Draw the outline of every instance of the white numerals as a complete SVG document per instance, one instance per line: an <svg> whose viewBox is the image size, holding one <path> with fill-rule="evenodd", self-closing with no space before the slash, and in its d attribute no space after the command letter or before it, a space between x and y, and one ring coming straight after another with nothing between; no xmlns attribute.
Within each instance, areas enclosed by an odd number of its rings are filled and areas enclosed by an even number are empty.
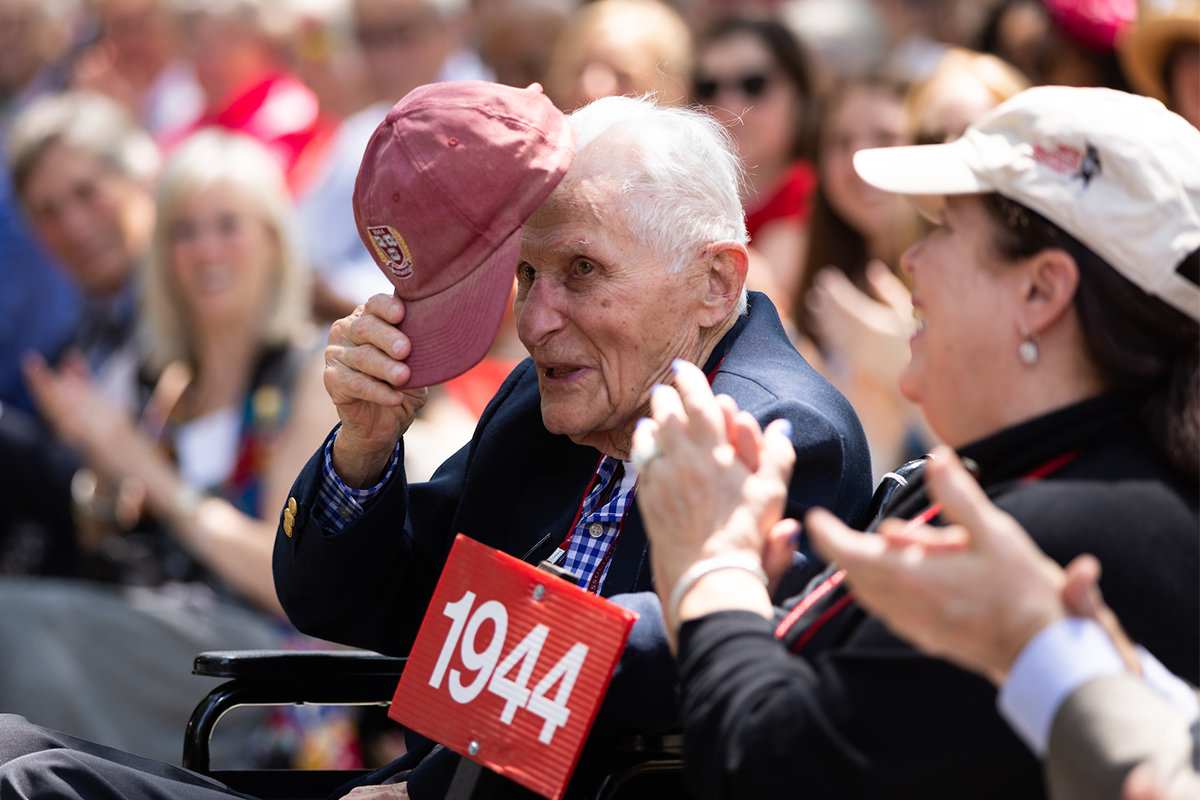
<svg viewBox="0 0 1200 800"><path fill-rule="evenodd" d="M511 724L517 708L526 706L530 697L530 691L527 686L533 670L549 632L549 628L539 623L508 654L493 675L488 690L506 700L500 719L504 724ZM515 681L506 677L519 662L521 663Z"/></svg>
<svg viewBox="0 0 1200 800"><path fill-rule="evenodd" d="M549 744L557 727L564 726L569 718L570 712L566 705L589 648L581 643L576 643L546 674L535 687L527 705L528 711L546 720L539 735L539 741ZM553 701L548 700L545 696L556 682L560 684Z"/></svg>
<svg viewBox="0 0 1200 800"><path fill-rule="evenodd" d="M505 607L500 601L492 600L484 603L472 614L462 639L461 656L464 667L468 670L479 672L474 681L465 687L460 683L460 673L454 669L450 669L449 687L452 698L462 704L468 703L475 699L485 686L489 676L496 665L507 634L507 612ZM483 622L490 619L494 622L493 636L487 647L480 653L475 648L475 639Z"/></svg>
<svg viewBox="0 0 1200 800"><path fill-rule="evenodd" d="M438 689L449 667L448 689L452 698L460 704L471 703L485 688L505 701L500 717L501 723L511 724L518 708L522 708L545 721L538 738L543 744L550 744L556 729L567 724L570 714L567 704L588 652L588 646L577 642L546 673L530 691L528 685L550 632L546 625L538 624L501 659L500 655L509 629L507 608L498 600L485 601L471 613L477 595L469 590L460 600L446 604L442 613L453 621L429 680L429 685ZM457 647L465 671L475 673L474 678L464 685L462 672L449 666ZM489 619L493 624L491 636L483 650L479 649L477 641L481 627ZM547 696L557 684L552 700Z"/></svg>
<svg viewBox="0 0 1200 800"><path fill-rule="evenodd" d="M447 603L443 611L444 615L453 619L451 628L441 650L433 672L429 681L430 686L436 689L440 687L442 679L466 623L467 618L476 596L473 592L468 591L459 601Z"/></svg>

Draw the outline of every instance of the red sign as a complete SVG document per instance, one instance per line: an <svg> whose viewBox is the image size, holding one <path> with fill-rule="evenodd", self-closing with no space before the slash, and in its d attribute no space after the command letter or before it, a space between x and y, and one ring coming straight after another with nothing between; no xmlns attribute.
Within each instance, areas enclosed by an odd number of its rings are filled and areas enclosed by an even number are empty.
<svg viewBox="0 0 1200 800"><path fill-rule="evenodd" d="M402 724L552 800L561 799L637 615L513 557L458 534L395 693L388 715Z"/></svg>

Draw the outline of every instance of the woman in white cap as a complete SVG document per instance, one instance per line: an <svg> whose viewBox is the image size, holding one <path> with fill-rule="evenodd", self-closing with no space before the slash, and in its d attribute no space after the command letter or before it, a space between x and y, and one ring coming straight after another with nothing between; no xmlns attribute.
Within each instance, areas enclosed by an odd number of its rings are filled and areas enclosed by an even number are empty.
<svg viewBox="0 0 1200 800"><path fill-rule="evenodd" d="M953 144L861 151L854 162L862 177L879 188L912 196L940 225L904 255L920 324L900 386L923 410L935 435L975 462L987 495L1019 521L1052 559L1064 564L1083 552L1096 554L1104 568L1103 592L1131 635L1173 672L1194 683L1200 678L1200 544L1197 533L1197 462L1200 457L1200 133L1155 101L1103 89L1045 87L1021 93L981 119ZM645 461L639 502L651 541L657 588L678 646L688 769L692 785L705 797L763 797L807 793L843 797L1038 797L1044 792L1039 764L1052 720L1045 718L1021 731L1025 744L1005 725L1013 700L988 682L909 647L858 605L835 564L783 609L773 609L765 585L785 565L797 522L783 519L779 488L791 455L773 427L763 435L726 402L719 404L685 364L673 389L655 393L652 421L641 423L634 445ZM927 521L937 515L918 472L888 500L882 515Z"/></svg>

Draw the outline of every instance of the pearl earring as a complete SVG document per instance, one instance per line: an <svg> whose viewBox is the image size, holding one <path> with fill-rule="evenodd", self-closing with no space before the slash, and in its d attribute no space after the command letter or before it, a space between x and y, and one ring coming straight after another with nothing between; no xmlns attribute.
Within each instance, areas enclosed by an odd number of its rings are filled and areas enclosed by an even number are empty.
<svg viewBox="0 0 1200 800"><path fill-rule="evenodd" d="M1021 362L1029 367L1036 364L1039 358L1039 351L1036 334L1031 334L1023 324L1021 334L1023 339L1018 348L1018 355Z"/></svg>

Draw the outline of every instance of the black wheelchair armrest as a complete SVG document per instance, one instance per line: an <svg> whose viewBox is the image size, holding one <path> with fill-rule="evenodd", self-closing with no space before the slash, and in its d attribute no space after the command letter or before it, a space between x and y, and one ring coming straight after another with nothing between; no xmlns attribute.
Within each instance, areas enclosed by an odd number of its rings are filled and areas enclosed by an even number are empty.
<svg viewBox="0 0 1200 800"><path fill-rule="evenodd" d="M201 653L194 661L193 674L209 677L252 680L264 683L293 686L312 685L327 685L333 680L340 686L353 685L382 685L389 682L393 692L407 659L387 656L369 651L356 650L305 651L260 650L210 651Z"/></svg>
<svg viewBox="0 0 1200 800"><path fill-rule="evenodd" d="M248 705L285 705L299 703L342 705L389 705L407 659L385 656L368 651L299 651L253 650L249 651L214 651L201 653L194 662L193 674L229 679L209 693L196 708L188 723L184 742L183 767L210 775L209 743L215 723L231 708Z"/></svg>

